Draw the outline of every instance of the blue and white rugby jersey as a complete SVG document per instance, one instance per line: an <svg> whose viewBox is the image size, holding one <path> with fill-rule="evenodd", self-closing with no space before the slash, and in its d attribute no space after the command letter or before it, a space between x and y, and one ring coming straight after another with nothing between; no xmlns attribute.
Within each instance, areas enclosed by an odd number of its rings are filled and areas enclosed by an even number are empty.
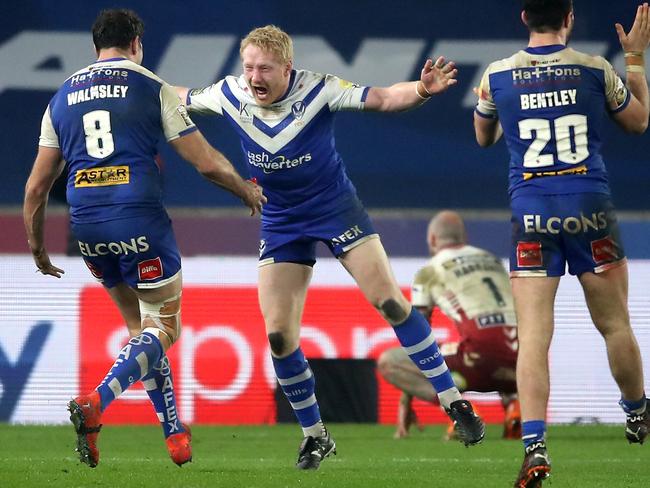
<svg viewBox="0 0 650 488"><path fill-rule="evenodd" d="M251 176L256 178L268 199L263 211L263 222L267 223L301 219L337 211L356 197L356 191L346 174L343 161L335 149L333 125L335 112L339 110L363 110L368 89L329 75L325 75L303 70L294 70L291 74L289 87L286 94L278 101L267 107L258 106L243 76L230 76L206 88L190 90L186 104L191 112L223 115L229 120L239 135Z"/></svg>
<svg viewBox="0 0 650 488"><path fill-rule="evenodd" d="M482 117L499 118L510 153L509 191L511 196L543 194L564 194L590 192L609 193L608 177L600 151L604 117L608 112L613 113L623 110L629 102L630 95L623 82L606 59L581 53L560 44L521 50L509 58L497 61L489 65L482 79L476 111Z"/></svg>
<svg viewBox="0 0 650 488"><path fill-rule="evenodd" d="M59 148L68 164L67 200L71 207L71 219L73 223L90 223L143 215L162 208L160 171L154 159L161 136L170 141L196 130L174 89L147 69L129 60L117 58L97 62L77 72L67 79L51 100L43 117L39 145Z"/></svg>

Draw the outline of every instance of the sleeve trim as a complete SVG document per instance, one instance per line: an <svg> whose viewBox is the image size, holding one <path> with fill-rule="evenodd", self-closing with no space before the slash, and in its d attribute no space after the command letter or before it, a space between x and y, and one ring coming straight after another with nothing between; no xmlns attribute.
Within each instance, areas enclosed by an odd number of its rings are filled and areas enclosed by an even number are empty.
<svg viewBox="0 0 650 488"><path fill-rule="evenodd" d="M475 113L481 117L483 118L496 120L497 118L498 120L498 115L496 114L486 114L479 111L478 106L475 110Z"/></svg>
<svg viewBox="0 0 650 488"><path fill-rule="evenodd" d="M631 93L629 89L627 91L627 96L625 100L622 105L615 109L610 111L611 114L615 114L620 112L624 110L629 104L631 100Z"/></svg>

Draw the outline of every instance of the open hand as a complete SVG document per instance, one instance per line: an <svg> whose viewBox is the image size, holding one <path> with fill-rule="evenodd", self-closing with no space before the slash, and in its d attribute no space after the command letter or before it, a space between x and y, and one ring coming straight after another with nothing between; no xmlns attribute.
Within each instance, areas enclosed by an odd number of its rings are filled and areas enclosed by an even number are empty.
<svg viewBox="0 0 650 488"><path fill-rule="evenodd" d="M632 27L627 35L623 27L620 23L616 23L615 27L622 47L625 52L638 52L643 53L647 48L650 43L650 11L648 3L644 3L638 6L636 16Z"/></svg>
<svg viewBox="0 0 650 488"><path fill-rule="evenodd" d="M441 55L434 63L430 58L426 61L421 73L420 81L423 87L429 95L437 94L445 91L458 82L456 78L458 71L453 61L447 61Z"/></svg>

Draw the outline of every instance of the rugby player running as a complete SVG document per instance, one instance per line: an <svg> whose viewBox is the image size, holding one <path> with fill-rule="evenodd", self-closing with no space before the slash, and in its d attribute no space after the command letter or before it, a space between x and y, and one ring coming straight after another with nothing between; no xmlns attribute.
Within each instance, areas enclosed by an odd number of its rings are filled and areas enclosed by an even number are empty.
<svg viewBox="0 0 650 488"><path fill-rule="evenodd" d="M77 450L81 461L94 468L99 462L98 438L102 413L118 396L136 381L142 380L160 421L171 459L180 466L192 459L190 429L178 419L170 366L165 351L179 338L182 283L180 257L169 218L162 204L162 180L155 159L158 141L163 138L206 179L240 197L253 214L260 212L265 199L259 186L240 177L226 158L208 144L190 119L172 87L142 66L144 24L131 10L107 10L100 13L91 29L98 60L67 79L51 100L43 116L38 152L25 189L24 220L29 243L38 271L59 278L65 272L51 263L44 239L45 212L50 189L68 161L67 200L71 207L71 226L84 260L91 272L103 285L121 312L131 336L104 379L93 392L75 397L68 406L77 435Z"/></svg>

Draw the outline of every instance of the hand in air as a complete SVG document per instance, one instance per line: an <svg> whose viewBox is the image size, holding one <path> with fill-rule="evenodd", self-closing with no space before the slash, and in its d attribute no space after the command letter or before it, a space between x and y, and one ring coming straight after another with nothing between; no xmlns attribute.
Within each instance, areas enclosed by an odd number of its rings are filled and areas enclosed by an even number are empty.
<svg viewBox="0 0 650 488"><path fill-rule="evenodd" d="M53 265L50 260L49 256L46 250L43 248L37 252L33 252L33 258L35 263L37 267L37 271L45 275L49 275L53 276L57 278L61 278L61 275L65 273L63 270Z"/></svg>
<svg viewBox="0 0 650 488"><path fill-rule="evenodd" d="M625 52L636 52L643 53L647 48L650 43L650 9L648 3L644 3L638 6L636 15L633 26L627 35L621 23L616 23L615 27L622 47Z"/></svg>
<svg viewBox="0 0 650 488"><path fill-rule="evenodd" d="M421 73L420 81L423 89L430 95L438 94L445 91L458 82L456 78L458 71L453 61L447 61L441 56L434 63L430 58L426 61Z"/></svg>
<svg viewBox="0 0 650 488"><path fill-rule="evenodd" d="M244 203L250 210L250 216L253 216L257 213L262 213L263 205L267 203L267 198L263 194L262 187L257 184L255 179L250 180L246 180L245 195L241 198Z"/></svg>

